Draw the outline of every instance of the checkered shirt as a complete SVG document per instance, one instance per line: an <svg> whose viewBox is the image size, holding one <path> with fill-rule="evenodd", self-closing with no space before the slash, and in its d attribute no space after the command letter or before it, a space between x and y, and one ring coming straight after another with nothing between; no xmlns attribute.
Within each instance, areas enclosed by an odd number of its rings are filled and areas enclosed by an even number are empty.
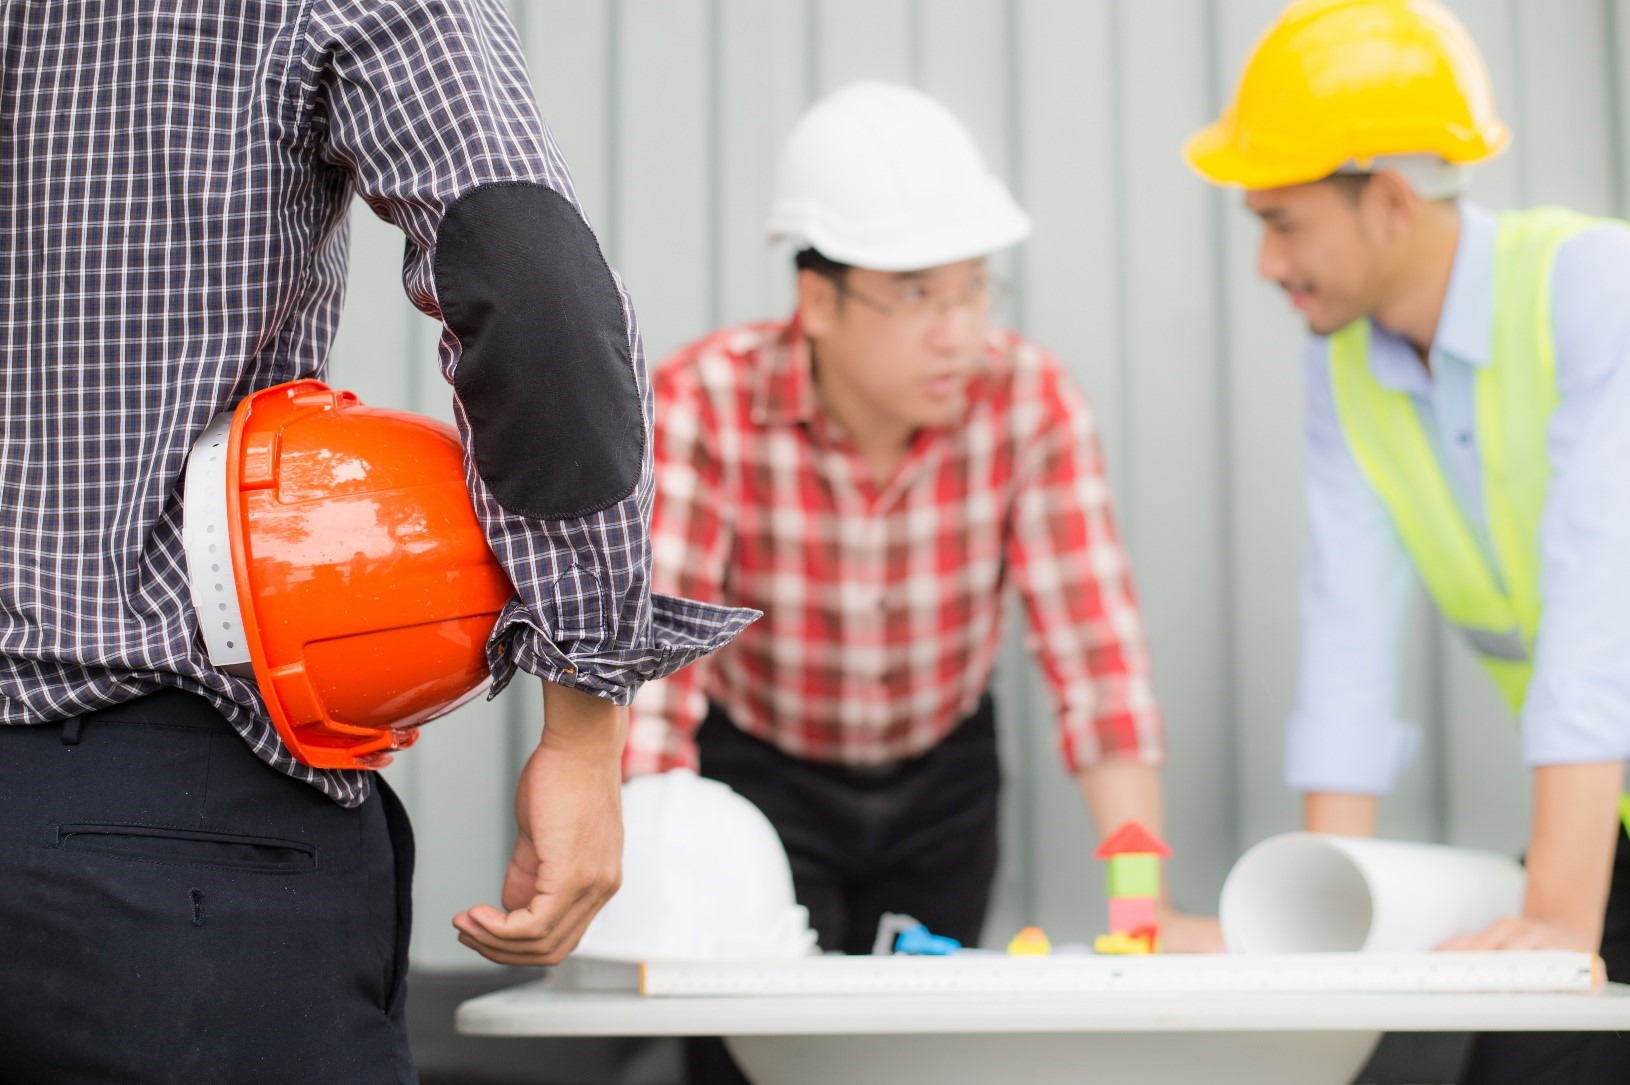
<svg viewBox="0 0 1630 1085"><path fill-rule="evenodd" d="M767 615L716 656L640 691L624 769L631 775L696 764L693 734L712 699L739 726L796 757L866 767L909 758L933 747L972 711L990 680L1000 641L1005 588L1016 586L1027 616L1028 643L1054 695L1063 758L1074 769L1111 757L1158 765L1164 758L1164 731L1150 685L1145 638L1124 552L1117 538L1090 410L1051 355L1010 331L992 330L963 421L947 429L919 431L892 480L878 490L858 452L817 403L807 344L794 321L727 329L680 351L655 374L657 494L653 520L654 582L659 590L761 610Z"/></svg>
<svg viewBox="0 0 1630 1085"><path fill-rule="evenodd" d="M253 685L211 668L197 636L180 535L180 485L189 448L209 421L253 390L323 371L341 307L347 260L347 209L355 192L406 235L404 283L416 307L439 318L431 261L441 215L459 195L490 181L533 181L574 199L565 165L539 117L514 30L499 0L188 0L54 0L0 5L0 669L0 724L59 721L172 685L207 696L267 763L352 806L368 795L367 773L315 771L295 762L276 736ZM665 674L725 642L752 616L650 594L648 516L653 480L648 456L640 483L624 502L584 519L541 522L505 511L470 466L472 497L493 549L517 588L487 647L499 689L518 668L627 704L642 681ZM610 614L601 640L552 638L561 609ZM651 395L630 312L628 330L648 426ZM461 351L450 332L440 342L440 366L450 381Z"/></svg>

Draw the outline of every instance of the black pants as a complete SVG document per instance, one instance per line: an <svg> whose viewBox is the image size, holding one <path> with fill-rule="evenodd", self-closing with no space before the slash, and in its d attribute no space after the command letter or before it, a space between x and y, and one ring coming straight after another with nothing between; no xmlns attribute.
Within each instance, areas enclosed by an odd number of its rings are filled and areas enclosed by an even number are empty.
<svg viewBox="0 0 1630 1085"><path fill-rule="evenodd" d="M728 784L764 812L777 830L790 859L797 900L808 909L822 948L857 955L871 952L879 918L886 911L909 913L934 932L976 945L985 916L997 862L997 807L1000 780L992 699L987 694L972 715L932 751L883 772L866 772L799 760L740 730L714 705L697 733L701 774ZM744 1081L717 1040L686 1044L690 1085L723 1085Z"/></svg>
<svg viewBox="0 0 1630 1085"><path fill-rule="evenodd" d="M1535 1033L1487 1033L1476 1036L1461 1082L1466 1085L1624 1085L1630 1081L1630 1034L1541 1032ZM1620 830L1600 950L1610 980L1621 983L1630 982L1630 837Z"/></svg>
<svg viewBox="0 0 1630 1085"><path fill-rule="evenodd" d="M723 782L755 804L773 823L788 853L798 901L808 909L822 949L860 955L871 951L879 917L886 911L910 913L935 933L976 944L986 912L997 861L997 811L999 776L992 700L987 694L974 713L934 749L885 773L864 772L795 759L738 728L714 705L697 735L701 775Z"/></svg>
<svg viewBox="0 0 1630 1085"><path fill-rule="evenodd" d="M0 1082L61 1085L84 1083L416 1083L403 1018L413 841L404 811L381 779L367 803L351 811L263 764L207 701L169 690L62 725L0 727Z"/></svg>

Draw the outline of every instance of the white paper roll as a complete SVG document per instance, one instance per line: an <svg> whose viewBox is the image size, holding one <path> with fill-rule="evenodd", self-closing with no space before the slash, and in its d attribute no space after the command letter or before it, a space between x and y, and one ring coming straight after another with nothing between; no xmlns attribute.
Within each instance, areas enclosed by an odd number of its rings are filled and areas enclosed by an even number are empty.
<svg viewBox="0 0 1630 1085"><path fill-rule="evenodd" d="M1452 937L1481 930L1500 917L1519 914L1526 878L1520 865L1504 855L1450 847L1294 832L1271 838L1248 850L1234 866L1223 886L1218 917L1230 953L1338 952L1415 952L1433 949Z"/></svg>

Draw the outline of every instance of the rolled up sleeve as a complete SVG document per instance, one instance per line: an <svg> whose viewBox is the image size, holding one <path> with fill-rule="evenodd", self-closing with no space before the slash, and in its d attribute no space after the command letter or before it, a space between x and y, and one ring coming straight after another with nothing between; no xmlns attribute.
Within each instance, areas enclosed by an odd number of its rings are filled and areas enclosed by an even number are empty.
<svg viewBox="0 0 1630 1085"><path fill-rule="evenodd" d="M1045 356L1040 387L1041 426L1026 445L1019 468L1006 556L1027 617L1026 642L1040 666L1056 704L1060 752L1067 767L1074 772L1104 761L1128 761L1154 766L1164 765L1167 751L1164 723L1153 691L1146 635L1127 557L1119 538L1091 411L1053 358Z"/></svg>

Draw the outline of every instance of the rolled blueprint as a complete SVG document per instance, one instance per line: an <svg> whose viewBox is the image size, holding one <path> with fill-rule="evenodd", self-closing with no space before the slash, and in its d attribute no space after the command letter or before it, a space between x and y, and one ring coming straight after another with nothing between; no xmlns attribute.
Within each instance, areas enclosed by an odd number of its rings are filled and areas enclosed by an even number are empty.
<svg viewBox="0 0 1630 1085"><path fill-rule="evenodd" d="M1228 950L1239 953L1347 952L1413 952L1434 949L1452 937L1481 930L1501 917L1519 914L1526 880L1521 866L1506 856L1462 848L1293 832L1271 838L1246 851L1231 871L1222 889L1219 917Z"/></svg>

